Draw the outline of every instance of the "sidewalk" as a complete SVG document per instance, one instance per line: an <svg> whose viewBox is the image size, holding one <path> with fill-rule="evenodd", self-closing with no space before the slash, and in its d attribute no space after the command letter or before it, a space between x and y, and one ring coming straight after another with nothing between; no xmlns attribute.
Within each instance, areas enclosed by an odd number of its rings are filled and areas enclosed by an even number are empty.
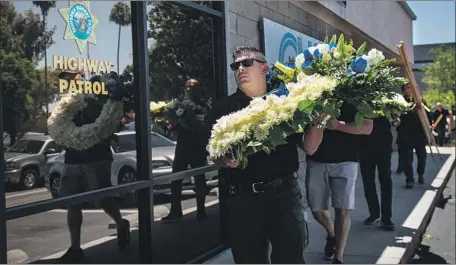
<svg viewBox="0 0 456 265"><path fill-rule="evenodd" d="M408 242L410 242L416 230L407 227L414 227L408 224L412 222L417 222L421 223L421 220L417 220L416 216L423 216L426 214L420 212L426 211L425 207L420 206L427 201L424 195L426 190L431 189L430 185L437 176L442 166L449 157L449 154L455 153L454 148L440 148L443 160L442 162L436 155L434 163L430 155L428 155L426 172L424 185L416 185L414 189L408 190L404 189L405 181L405 176L394 173L397 166L397 153L393 153L392 164L393 194L393 218L396 228L393 232L381 230L378 226L367 226L363 225L363 221L368 217L368 210L364 195L361 177L358 178L356 186L356 208L352 213L352 225L345 253L345 263L349 264L364 263L371 264L375 263L390 264L398 264ZM319 264L330 263L322 258L326 235L323 228L313 219L309 213L308 223L310 243L305 252L305 256L306 263L313 264ZM231 252L228 250L217 257L207 262L211 264L234 264ZM377 190L379 189L379 185L377 181ZM416 158L414 167L416 170Z"/></svg>

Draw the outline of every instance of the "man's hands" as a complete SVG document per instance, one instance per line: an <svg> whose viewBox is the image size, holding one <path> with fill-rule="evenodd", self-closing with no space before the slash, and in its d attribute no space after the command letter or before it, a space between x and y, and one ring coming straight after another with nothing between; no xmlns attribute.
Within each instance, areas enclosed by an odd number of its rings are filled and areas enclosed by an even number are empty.
<svg viewBox="0 0 456 265"><path fill-rule="evenodd" d="M222 167L237 168L239 165L239 161L235 160L236 159L229 158L225 156L218 159L214 160L214 163L218 166Z"/></svg>

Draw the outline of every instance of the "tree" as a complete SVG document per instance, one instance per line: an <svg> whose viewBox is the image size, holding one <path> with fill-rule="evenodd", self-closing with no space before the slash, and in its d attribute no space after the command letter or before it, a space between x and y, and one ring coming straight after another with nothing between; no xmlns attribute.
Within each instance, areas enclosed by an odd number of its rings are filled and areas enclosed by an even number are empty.
<svg viewBox="0 0 456 265"><path fill-rule="evenodd" d="M153 6L148 14L149 20L149 28L148 37L152 39L153 44L149 49L149 64L151 80L151 95L154 100L170 99L178 96L182 90L186 80L193 77L199 81L206 94L213 88L213 57L214 59L212 40L212 22L211 18L203 16L167 2L154 2L149 4ZM207 2L204 2L205 5L211 5Z"/></svg>
<svg viewBox="0 0 456 265"><path fill-rule="evenodd" d="M117 60L117 72L120 76L119 56L120 50L120 47L121 27L124 26L130 25L131 21L131 14L130 7L129 5L122 2L117 2L111 10L111 11L109 19L112 23L113 22L119 26L118 35L118 39Z"/></svg>
<svg viewBox="0 0 456 265"><path fill-rule="evenodd" d="M429 89L425 91L424 90L423 97L430 108L431 107L435 107L438 102L439 102L446 108L451 109L455 106L456 102L455 95L452 90L445 91L441 91L437 89Z"/></svg>
<svg viewBox="0 0 456 265"><path fill-rule="evenodd" d="M434 58L434 62L431 64L422 68L424 75L423 82L427 84L429 88L434 90L441 91L453 91L453 93L456 93L455 76L456 71L455 58L456 54L455 50L455 46L441 46L431 50L431 54L432 54Z"/></svg>
<svg viewBox="0 0 456 265"><path fill-rule="evenodd" d="M47 20L47 16L50 9L51 8L55 7L56 3L55 2L57 1L33 1L34 5L39 7L41 11L42 15L43 27L44 31L46 31L47 26L46 24ZM48 74L47 73L48 68L47 65L47 54L46 50L47 50L46 46L49 39L45 39L44 44L44 60L45 66L44 71L44 83L45 85L44 90L46 93L47 89L47 83L48 85L47 78ZM46 109L46 117L48 117L49 113L49 103L50 102L46 101L44 102ZM44 96L47 100L47 95L45 92Z"/></svg>
<svg viewBox="0 0 456 265"><path fill-rule="evenodd" d="M34 64L29 60L19 57L17 54L13 53L4 54L3 51L0 51L2 59L1 61L0 68L3 98L3 123L4 131L8 132L11 138L11 145L15 142L16 137L19 132L18 128L32 116L36 110L34 107L34 98L32 97L30 92L38 87L38 76Z"/></svg>
<svg viewBox="0 0 456 265"><path fill-rule="evenodd" d="M3 31L0 35L0 71L2 86L2 92L4 101L3 108L4 131L11 135L11 141L14 142L19 131L20 126L29 119L34 119L43 111L39 102L43 100L35 96L34 92L39 89L39 82L40 78L36 65L42 58L45 50L52 44L52 36L55 29L47 31L44 28L39 15L29 10L23 13L17 13L13 3L9 1L0 1L0 27Z"/></svg>

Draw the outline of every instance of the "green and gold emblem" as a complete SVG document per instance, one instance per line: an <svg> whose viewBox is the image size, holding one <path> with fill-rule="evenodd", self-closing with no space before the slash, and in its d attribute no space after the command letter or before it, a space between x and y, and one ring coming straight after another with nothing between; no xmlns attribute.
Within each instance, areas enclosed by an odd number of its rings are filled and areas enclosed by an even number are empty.
<svg viewBox="0 0 456 265"><path fill-rule="evenodd" d="M100 20L90 11L90 5L89 1L69 1L69 7L59 9L59 12L65 21L66 23L66 27L64 35L64 40L75 40L79 50L81 54L82 54L86 46L87 42L96 45L95 25L96 26Z"/></svg>

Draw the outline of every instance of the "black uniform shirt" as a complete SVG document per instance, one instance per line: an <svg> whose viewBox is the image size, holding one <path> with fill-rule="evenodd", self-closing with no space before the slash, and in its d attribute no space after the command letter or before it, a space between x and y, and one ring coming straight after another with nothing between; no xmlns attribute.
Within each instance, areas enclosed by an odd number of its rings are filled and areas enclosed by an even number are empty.
<svg viewBox="0 0 456 265"><path fill-rule="evenodd" d="M348 134L340 131L325 129L324 132L322 141L316 152L312 155L307 157L308 159L316 162L325 163L357 162L358 162L359 150L359 143L360 137L357 135ZM338 119L347 123L353 123L355 120L355 116L358 110L353 105L344 103L340 109L341 113Z"/></svg>
<svg viewBox="0 0 456 265"><path fill-rule="evenodd" d="M264 152L258 152L248 157L248 164L246 168L242 170L239 167L234 169L230 168L223 169L226 173L230 175L233 181L243 182L264 181L271 180L291 174L297 171L299 166L297 146L302 144L302 134L296 133L287 138L287 144L277 146L275 151L272 151L269 155ZM212 125L219 118L239 110L249 105L252 98L245 95L239 88L234 94L220 101L215 103L213 108Z"/></svg>

